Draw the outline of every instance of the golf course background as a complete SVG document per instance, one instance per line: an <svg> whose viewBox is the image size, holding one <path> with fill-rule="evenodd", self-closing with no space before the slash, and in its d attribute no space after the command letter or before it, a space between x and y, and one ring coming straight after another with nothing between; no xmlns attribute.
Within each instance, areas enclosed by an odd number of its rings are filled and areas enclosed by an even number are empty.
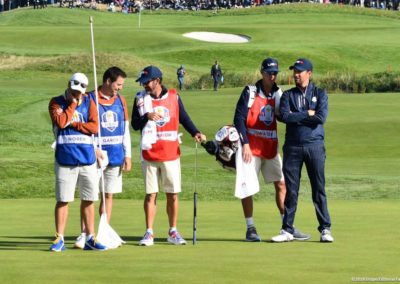
<svg viewBox="0 0 400 284"><path fill-rule="evenodd" d="M186 66L188 83L204 78L204 90L183 90L181 94L185 107L198 127L211 139L219 127L232 122L234 108L242 87L233 87L255 82L261 60L269 56L278 58L282 71L280 77L284 89L288 88L290 73L285 70L299 57L307 57L313 61L316 79L338 73L366 75L381 72L400 72L399 13L356 8L318 5L284 5L250 10L211 12L149 12L142 14L140 30L137 15L126 15L75 9L17 10L0 14L0 283L90 282L209 283L314 283L322 281L329 283L348 283L355 277L398 277L399 247L400 152L399 145L400 121L398 110L400 96L396 93L344 94L329 93L329 116L325 127L327 155L326 173L328 198L333 225L334 244L320 244L309 184L304 170L296 224L301 230L312 234L312 241L277 245L266 242L251 244L243 242L245 226L239 201L233 197L234 174L224 170L202 148L198 148L198 177L194 181L196 145L184 130L182 149L182 189L179 227L184 237L191 238L192 198L195 181L199 195L198 246L174 247L166 244L167 223L164 197L160 195L159 210L155 229L157 245L148 249L136 246L144 230L144 218L142 209L143 185L139 161L139 135L132 131L133 170L124 175L124 191L116 201L111 225L128 242L122 248L104 253L85 252L68 249L65 253L55 254L47 252L54 230L53 220L54 194L53 151L50 146L54 140L47 108L50 98L63 92L72 73L85 71L93 88L89 17L93 15L99 79L106 68L116 64L128 72L128 78L122 94L126 97L131 112L134 95L141 87L133 81L144 66L154 64L163 69L166 86L176 87L176 69L182 64ZM264 241L279 232L280 218L274 202L274 191L271 185L263 185L255 206L255 219L258 230ZM220 44L195 41L180 36L189 31L210 31L249 35L252 40L246 44ZM235 84L227 84L217 92L207 89L211 64L217 59ZM67 233L67 248L71 248L75 237L78 233L78 202L71 204ZM279 124L280 140L283 145L284 126Z"/></svg>

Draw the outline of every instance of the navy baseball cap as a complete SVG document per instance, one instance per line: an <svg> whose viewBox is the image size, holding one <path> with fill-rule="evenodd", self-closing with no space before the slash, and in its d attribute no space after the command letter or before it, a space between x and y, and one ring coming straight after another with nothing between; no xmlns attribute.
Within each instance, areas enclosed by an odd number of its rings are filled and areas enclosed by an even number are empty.
<svg viewBox="0 0 400 284"><path fill-rule="evenodd" d="M309 60L305 58L301 58L297 60L296 61L292 66L289 67L290 71L291 70L295 69L299 71L311 71L313 70L313 66L310 60Z"/></svg>
<svg viewBox="0 0 400 284"><path fill-rule="evenodd" d="M146 67L140 72L139 76L136 81L137 82L141 82L139 83L144 84L154 79L158 78L162 78L162 73L160 69L158 67L154 66L151 65Z"/></svg>
<svg viewBox="0 0 400 284"><path fill-rule="evenodd" d="M279 72L278 61L276 59L272 58L266 58L262 63L261 67L261 71L268 72Z"/></svg>

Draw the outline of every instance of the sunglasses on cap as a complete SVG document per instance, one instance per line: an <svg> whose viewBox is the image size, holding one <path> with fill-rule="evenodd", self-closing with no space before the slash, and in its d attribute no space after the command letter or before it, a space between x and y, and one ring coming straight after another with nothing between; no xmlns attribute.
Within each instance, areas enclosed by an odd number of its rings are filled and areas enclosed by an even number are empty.
<svg viewBox="0 0 400 284"><path fill-rule="evenodd" d="M76 85L74 86L79 85L83 88L87 88L87 84L82 83L76 80L74 80L70 82L72 83L70 84Z"/></svg>

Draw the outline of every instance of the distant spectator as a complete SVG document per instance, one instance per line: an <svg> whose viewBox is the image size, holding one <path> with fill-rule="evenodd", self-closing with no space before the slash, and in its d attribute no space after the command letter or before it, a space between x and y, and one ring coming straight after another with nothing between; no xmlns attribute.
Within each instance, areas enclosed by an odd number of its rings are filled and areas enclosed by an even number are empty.
<svg viewBox="0 0 400 284"><path fill-rule="evenodd" d="M76 0L75 7L79 8L83 8L83 2L80 0Z"/></svg>
<svg viewBox="0 0 400 284"><path fill-rule="evenodd" d="M393 0L393 10L398 10L399 4L400 1L398 0Z"/></svg>
<svg viewBox="0 0 400 284"><path fill-rule="evenodd" d="M183 90L182 89L184 82L184 77L186 73L185 69L183 65L181 65L177 70L177 75L179 86L179 90Z"/></svg>
<svg viewBox="0 0 400 284"><path fill-rule="evenodd" d="M114 12L112 13L116 12L116 10L114 2L111 2L108 8L109 13L110 12Z"/></svg>
<svg viewBox="0 0 400 284"><path fill-rule="evenodd" d="M218 87L219 84L222 76L222 71L220 65L219 65L217 60L216 60L214 65L212 65L211 71L211 75L213 79L214 83L214 91L217 91Z"/></svg>

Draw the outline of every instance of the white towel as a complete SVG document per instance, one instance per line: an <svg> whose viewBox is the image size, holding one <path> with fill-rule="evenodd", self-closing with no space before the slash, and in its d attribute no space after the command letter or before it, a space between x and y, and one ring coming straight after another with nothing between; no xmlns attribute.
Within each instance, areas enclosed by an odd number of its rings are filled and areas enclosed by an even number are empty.
<svg viewBox="0 0 400 284"><path fill-rule="evenodd" d="M144 150L148 150L152 148L152 144L156 143L157 139L157 132L156 123L153 121L149 120L146 124L142 131L141 140L141 149ZM138 97L137 104L139 107L139 112L140 116L142 116L146 113L151 112L153 112L152 102L150 94L142 92Z"/></svg>
<svg viewBox="0 0 400 284"><path fill-rule="evenodd" d="M256 172L255 165L255 160L253 157L250 163L244 163L242 156L242 147L240 142L239 147L236 153L236 176L235 193L235 197L242 199L255 194L259 192L259 185L258 176Z"/></svg>
<svg viewBox="0 0 400 284"><path fill-rule="evenodd" d="M154 121L150 121L150 119L146 124L142 131L141 142L141 149L144 150L148 150L152 148L152 144L156 143L157 139L157 133L156 124Z"/></svg>

